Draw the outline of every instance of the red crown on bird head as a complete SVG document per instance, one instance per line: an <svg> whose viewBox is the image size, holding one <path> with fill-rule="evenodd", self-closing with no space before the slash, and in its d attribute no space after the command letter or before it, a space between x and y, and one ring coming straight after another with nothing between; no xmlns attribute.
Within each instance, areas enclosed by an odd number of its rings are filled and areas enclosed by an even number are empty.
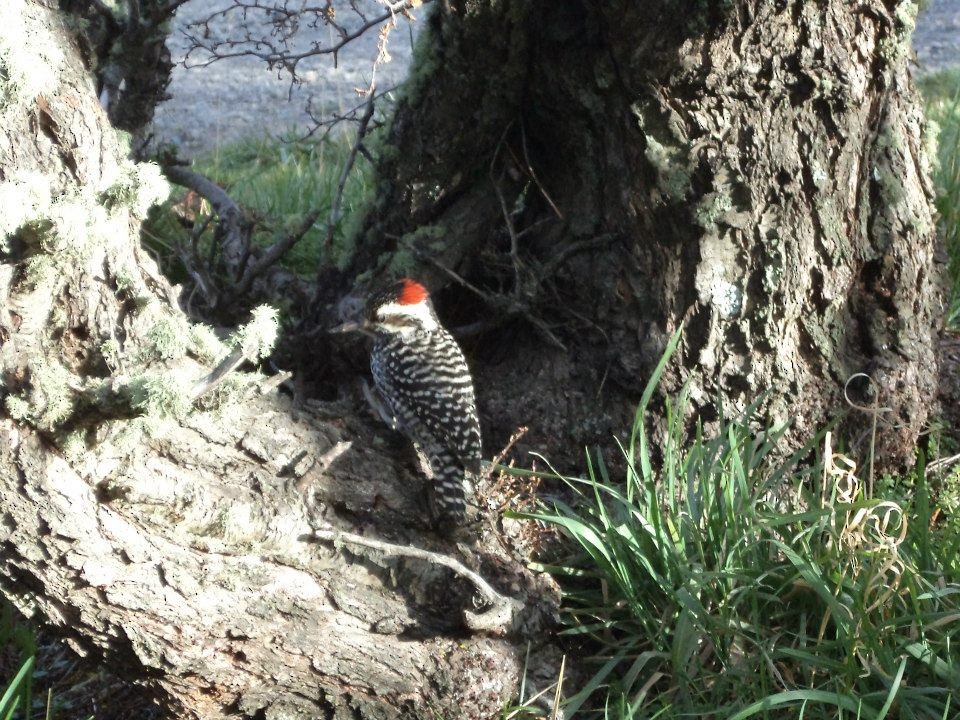
<svg viewBox="0 0 960 720"><path fill-rule="evenodd" d="M409 278L405 278L400 281L400 291L397 298L397 303L401 305L411 305L419 303L425 300L429 295L425 287L419 283Z"/></svg>

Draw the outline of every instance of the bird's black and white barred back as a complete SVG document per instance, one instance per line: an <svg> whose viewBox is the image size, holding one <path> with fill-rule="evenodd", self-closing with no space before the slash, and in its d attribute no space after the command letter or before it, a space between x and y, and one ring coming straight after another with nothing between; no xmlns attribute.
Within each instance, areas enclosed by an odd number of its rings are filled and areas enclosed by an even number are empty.
<svg viewBox="0 0 960 720"><path fill-rule="evenodd" d="M438 511L451 520L462 521L466 514L467 498L473 494L474 482L480 471L481 438L472 379L463 352L454 339L440 324L426 290L418 283L405 278L373 298L367 305L367 322L377 335L371 357L371 368L375 384L397 427L413 441L428 458L434 478L434 498Z"/></svg>

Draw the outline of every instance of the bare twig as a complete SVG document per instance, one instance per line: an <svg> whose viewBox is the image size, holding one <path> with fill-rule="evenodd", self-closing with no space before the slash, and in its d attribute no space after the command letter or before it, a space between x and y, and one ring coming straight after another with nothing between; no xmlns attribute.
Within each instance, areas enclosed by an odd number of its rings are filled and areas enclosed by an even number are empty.
<svg viewBox="0 0 960 720"><path fill-rule="evenodd" d="M538 276L543 280L553 275L567 258L574 254L606 245L620 236L614 233L605 233L594 237L567 243L544 263Z"/></svg>
<svg viewBox="0 0 960 720"><path fill-rule="evenodd" d="M477 573L471 570L452 557L414 547L394 544L365 537L344 531L328 529L314 529L314 537L338 546L344 543L366 547L383 553L389 556L401 556L414 558L445 567L472 582L478 591L484 603L491 607L482 613L464 610L464 623L468 629L475 631L496 632L505 632L511 628L515 613L521 608L518 602L499 593Z"/></svg>
<svg viewBox="0 0 960 720"><path fill-rule="evenodd" d="M258 387L261 395L265 395L270 393L293 377L293 373L289 371L283 371L277 373L260 383Z"/></svg>
<svg viewBox="0 0 960 720"><path fill-rule="evenodd" d="M342 212L342 203L345 186L355 162L357 154L366 134L370 120L373 116L375 105L375 86L371 83L368 93L368 100L365 111L357 130L356 137L347 160L342 169L328 219L326 235L322 249L323 253L328 253L332 246L335 229L340 220Z"/></svg>
<svg viewBox="0 0 960 720"><path fill-rule="evenodd" d="M194 282L195 287L199 289L210 307L216 306L219 294L215 284L202 264L197 262L196 253L189 253L182 243L178 242L174 244L174 249L188 274Z"/></svg>
<svg viewBox="0 0 960 720"><path fill-rule="evenodd" d="M404 0L382 3L386 10L376 16L365 20L358 27L348 30L344 25L337 23L327 11L327 6L299 6L294 11L275 4L269 6L263 5L257 0L235 0L231 6L213 13L205 19L192 25L198 32L185 34L194 46L188 51L187 62L196 50L203 50L210 57L191 66L206 66L221 60L237 57L255 57L264 61L272 68L282 68L295 77L298 64L305 59L325 55L336 56L344 47L373 28L395 18L398 12L427 4L433 0ZM286 45L296 30L278 32L276 41L262 37L255 37L247 30L246 37L210 43L206 37L210 22L218 17L224 17L239 10L245 18L250 11L268 12L281 19L272 21L275 27L279 27L284 19L289 20L291 16L313 15L316 23L322 23L333 28L339 39L328 45L313 43L311 48L295 53Z"/></svg>
<svg viewBox="0 0 960 720"><path fill-rule="evenodd" d="M191 401L194 401L222 384L228 375L239 367L246 359L244 354L242 348L238 346L215 367L211 372L196 383L191 390Z"/></svg>
<svg viewBox="0 0 960 720"><path fill-rule="evenodd" d="M491 461L484 476L489 477L492 473L503 460L520 439L524 437L529 430L528 426L521 426L512 434L507 443L497 455Z"/></svg>
<svg viewBox="0 0 960 720"><path fill-rule="evenodd" d="M510 255L513 263L515 278L515 291L520 292L521 280L520 274L521 268L518 251L519 239L511 218L505 197L500 186L505 173L501 171L499 179L495 175L495 165L511 125L508 125L504 130L494 152L489 169L489 177L497 196L506 227L510 237L511 243Z"/></svg>
<svg viewBox="0 0 960 720"><path fill-rule="evenodd" d="M236 285L233 291L236 295L241 295L249 291L255 279L264 273L277 262L307 234L321 214L321 210L313 210L305 216L298 227L292 232L288 234L265 250L256 262L246 266L243 275Z"/></svg>
<svg viewBox="0 0 960 720"><path fill-rule="evenodd" d="M521 141L525 164L529 175L536 185L544 198L553 210L559 220L564 220L563 214L559 209L537 176L532 166L528 151L525 130L525 126L522 117L520 119ZM512 149L510 149L511 155L513 155ZM516 160L515 154L514 159Z"/></svg>
<svg viewBox="0 0 960 720"><path fill-rule="evenodd" d="M225 190L204 176L180 166L165 166L164 171L168 178L175 183L193 190L210 202L219 217L217 234L227 271L235 277L242 266L252 229L252 224Z"/></svg>
<svg viewBox="0 0 960 720"><path fill-rule="evenodd" d="M960 454L957 454L943 458L940 458L927 464L924 474L928 476L935 473L945 471L955 465L960 464Z"/></svg>

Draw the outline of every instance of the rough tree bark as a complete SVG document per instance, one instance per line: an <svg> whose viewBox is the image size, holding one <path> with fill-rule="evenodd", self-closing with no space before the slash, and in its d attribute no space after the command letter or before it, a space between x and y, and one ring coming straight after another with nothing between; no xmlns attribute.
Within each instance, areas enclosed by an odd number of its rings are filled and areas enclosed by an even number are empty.
<svg viewBox="0 0 960 720"><path fill-rule="evenodd" d="M550 589L485 535L464 551L424 531L418 480L377 446L369 425L345 413L321 419L296 413L261 375L235 372L215 388L205 378L214 361L235 356L207 329L190 325L177 308L172 290L138 244L140 219L165 189L155 166L131 164L99 103L64 14L51 2L12 0L0 7L0 373L0 589L20 607L48 621L82 654L103 658L113 670L145 683L177 717L338 718L491 718L515 690L528 635L539 626L540 603ZM514 601L488 632L467 631L464 623L485 624L473 583L436 564L315 538L316 529L348 530L458 555ZM269 322L253 321L234 338L240 353L254 358Z"/></svg>
<svg viewBox="0 0 960 720"><path fill-rule="evenodd" d="M862 450L874 415L849 409L843 389L856 404L890 409L879 414L878 461L895 468L910 460L935 398L938 368L934 349L942 315L941 268L933 258L936 239L923 113L907 67L916 4L891 0L805 2L801 0L549 2L462 0L432 14L381 156L379 193L347 278L417 271L432 279L451 322L465 324L477 334L466 342L478 371L479 401L487 437L497 440L518 424L532 425L527 446L578 466L581 448L626 430L647 376L673 328L685 324L684 341L667 374L668 392L690 382L694 416L709 423L720 399L729 414L762 397L762 411L771 422L794 421L787 441L800 445L831 419L846 414L845 435ZM439 266L454 271L486 296L467 288Z"/></svg>

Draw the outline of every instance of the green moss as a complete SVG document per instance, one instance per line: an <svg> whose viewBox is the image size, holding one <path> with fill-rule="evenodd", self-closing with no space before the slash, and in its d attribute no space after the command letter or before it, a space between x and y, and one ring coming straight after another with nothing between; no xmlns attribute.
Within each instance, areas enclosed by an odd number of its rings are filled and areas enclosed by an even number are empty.
<svg viewBox="0 0 960 720"><path fill-rule="evenodd" d="M387 267L389 273L395 277L403 277L409 275L419 268L419 263L413 253L407 250L398 250L391 254Z"/></svg>

